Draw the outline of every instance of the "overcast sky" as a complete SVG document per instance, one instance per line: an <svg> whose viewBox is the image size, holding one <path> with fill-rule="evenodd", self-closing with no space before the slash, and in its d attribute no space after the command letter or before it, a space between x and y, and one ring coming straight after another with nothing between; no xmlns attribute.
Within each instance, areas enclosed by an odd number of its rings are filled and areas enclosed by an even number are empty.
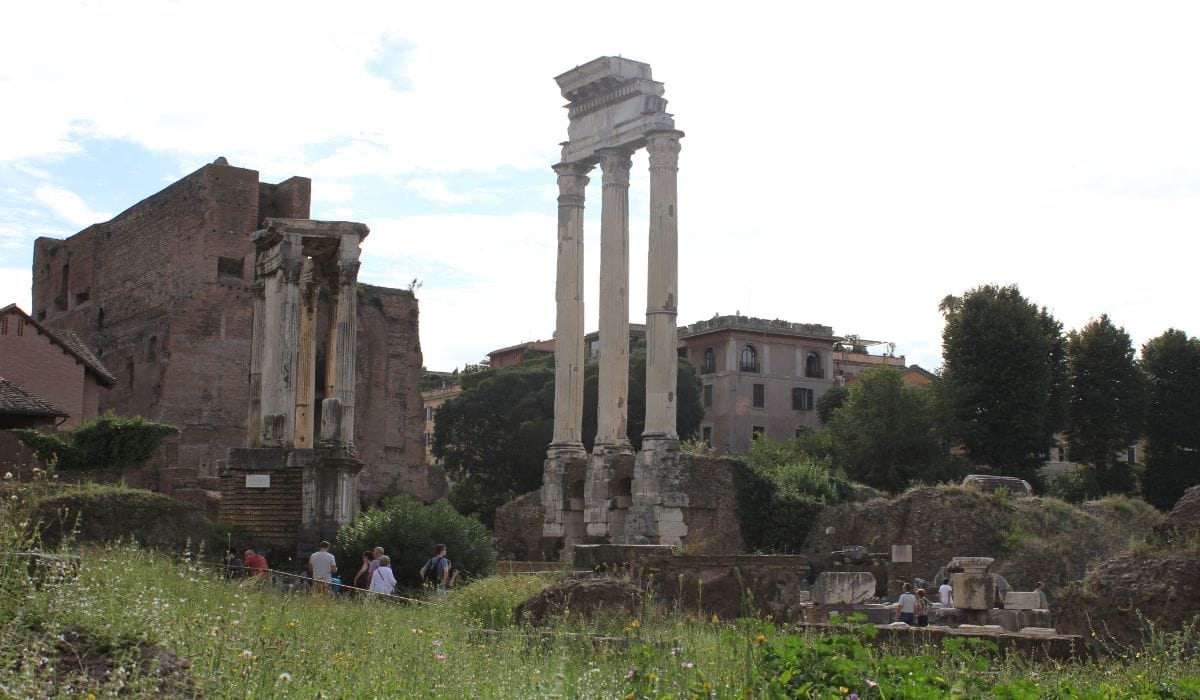
<svg viewBox="0 0 1200 700"><path fill-rule="evenodd" d="M482 359L490 349L553 335L557 188L553 171L568 122L554 76L603 54L649 62L683 132L679 179L681 324L731 313L831 325L836 332L896 343L896 352L931 370L941 366L939 299L985 283L1014 284L1072 329L1105 312L1140 344L1171 326L1198 334L1196 276L1200 214L1200 3L713 3L680 2L346 3L314 2L59 2L4 3L0 12L0 301L30 309L31 244L37 236L65 237L116 214L220 155L274 183L297 174L313 178L313 218L361 221L369 226L360 280L401 288L418 279L425 366L446 370ZM644 153L635 159L631 196L631 321L640 323L644 314L648 178ZM588 329L596 328L600 186L598 169L587 194Z"/></svg>

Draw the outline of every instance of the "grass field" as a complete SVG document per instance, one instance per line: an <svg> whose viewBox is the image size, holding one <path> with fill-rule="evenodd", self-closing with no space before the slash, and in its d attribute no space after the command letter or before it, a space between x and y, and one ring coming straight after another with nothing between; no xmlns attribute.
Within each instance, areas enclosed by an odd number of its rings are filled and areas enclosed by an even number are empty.
<svg viewBox="0 0 1200 700"><path fill-rule="evenodd" d="M11 568L5 575L5 598L0 607L0 694L11 697L161 696L198 694L208 697L785 697L1181 697L1200 697L1200 663L1194 658L1195 632L1154 639L1146 649L1075 664L1032 664L1016 656L997 658L982 647L958 646L924 654L893 655L860 641L871 629L823 638L777 629L761 621L700 619L683 611L646 611L635 619L565 620L545 629L509 623L511 606L548 582L536 576L498 576L471 583L441 601L418 603L284 592L269 585L230 581L206 565L126 546L85 550L79 577L33 585Z"/></svg>

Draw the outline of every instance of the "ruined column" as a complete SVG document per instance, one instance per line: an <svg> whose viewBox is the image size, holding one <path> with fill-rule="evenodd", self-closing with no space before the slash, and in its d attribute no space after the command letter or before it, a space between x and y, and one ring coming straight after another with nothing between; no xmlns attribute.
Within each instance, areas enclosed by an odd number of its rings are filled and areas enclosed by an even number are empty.
<svg viewBox="0 0 1200 700"><path fill-rule="evenodd" d="M597 151L603 173L601 232L599 335L600 350L598 428L594 453L633 452L627 433L628 362L629 350L628 287L629 267L628 214L628 191L631 162L629 151L623 148L604 148Z"/></svg>
<svg viewBox="0 0 1200 700"><path fill-rule="evenodd" d="M646 415L642 449L653 449L663 442L672 448L678 441L676 425L677 353L676 319L677 311L678 246L677 203L677 167L682 131L662 131L649 134L647 143L650 177L647 307Z"/></svg>
<svg viewBox="0 0 1200 700"><path fill-rule="evenodd" d="M262 362L264 338L264 281L256 278L251 288L252 304L252 340L249 373L249 397L247 419L246 447L256 447L261 445L261 406L262 384Z"/></svg>
<svg viewBox="0 0 1200 700"><path fill-rule="evenodd" d="M341 236L338 252L335 306L329 337L326 376L326 399L335 398L339 400L341 413L337 433L337 442L353 446L354 438L355 362L356 336L357 277L359 268L360 234L347 234Z"/></svg>
<svg viewBox="0 0 1200 700"><path fill-rule="evenodd" d="M556 284L555 380L554 432L549 451L550 455L569 453L582 454L582 425L584 369L584 287L582 279L584 263L583 226L585 189L590 179L585 174L593 168L590 164L564 163L554 166L560 190L558 220L558 254Z"/></svg>
<svg viewBox="0 0 1200 700"><path fill-rule="evenodd" d="M262 358L262 405L261 446L291 446L294 438L297 358L296 347L299 332L300 298L299 282L302 265L302 243L298 234L283 233L273 252L274 271L266 278L264 289L264 326Z"/></svg>
<svg viewBox="0 0 1200 700"><path fill-rule="evenodd" d="M297 380L294 446L298 448L310 448L314 446L315 416L315 380L317 336L316 319L319 286L315 278L314 261L310 258L305 258L301 278L301 300L297 354Z"/></svg>

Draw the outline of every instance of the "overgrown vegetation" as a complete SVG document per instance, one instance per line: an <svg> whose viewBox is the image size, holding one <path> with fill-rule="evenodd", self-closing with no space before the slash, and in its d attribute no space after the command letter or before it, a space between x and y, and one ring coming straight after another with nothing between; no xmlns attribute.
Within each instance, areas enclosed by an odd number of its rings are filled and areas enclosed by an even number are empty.
<svg viewBox="0 0 1200 700"><path fill-rule="evenodd" d="M844 475L831 468L828 458L819 456L823 453L828 454L829 449L826 432L811 432L782 443L760 435L755 438L748 461L735 463L734 472L737 517L744 542L748 550L780 553L800 551L809 531L825 506L840 503L848 499L852 491L852 485Z"/></svg>
<svg viewBox="0 0 1200 700"><path fill-rule="evenodd" d="M364 512L339 532L335 546L335 555L344 568L342 578L349 584L357 570L363 552L382 545L392 560L392 568L399 585L413 589L420 585L418 570L433 555L435 544L445 544L449 549L448 557L465 578L476 578L490 574L495 568L496 557L488 531L478 519L461 515L449 503L442 501L426 506L404 495L386 499L381 506Z"/></svg>
<svg viewBox="0 0 1200 700"><path fill-rule="evenodd" d="M141 417L125 418L108 411L94 420L81 424L72 431L66 440L28 428L9 430L30 448L44 464L54 463L57 469L72 471L92 469L120 470L141 464L151 457L164 438L180 433L176 426L153 422Z"/></svg>

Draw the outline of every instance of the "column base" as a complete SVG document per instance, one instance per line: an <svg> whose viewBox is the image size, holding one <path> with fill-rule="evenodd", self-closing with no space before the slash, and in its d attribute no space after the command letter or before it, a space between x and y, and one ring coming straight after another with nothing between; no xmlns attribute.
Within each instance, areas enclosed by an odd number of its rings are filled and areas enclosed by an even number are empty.
<svg viewBox="0 0 1200 700"><path fill-rule="evenodd" d="M598 441L594 444L592 454L597 456L616 455L633 455L634 451L631 443L627 439L622 441L614 443L602 443Z"/></svg>
<svg viewBox="0 0 1200 700"><path fill-rule="evenodd" d="M547 451L547 459L563 459L582 458L586 456L587 452L582 443L576 442L554 442L549 445Z"/></svg>
<svg viewBox="0 0 1200 700"><path fill-rule="evenodd" d="M680 448L680 439L675 435L663 433L644 433L642 437L642 452L678 452Z"/></svg>

